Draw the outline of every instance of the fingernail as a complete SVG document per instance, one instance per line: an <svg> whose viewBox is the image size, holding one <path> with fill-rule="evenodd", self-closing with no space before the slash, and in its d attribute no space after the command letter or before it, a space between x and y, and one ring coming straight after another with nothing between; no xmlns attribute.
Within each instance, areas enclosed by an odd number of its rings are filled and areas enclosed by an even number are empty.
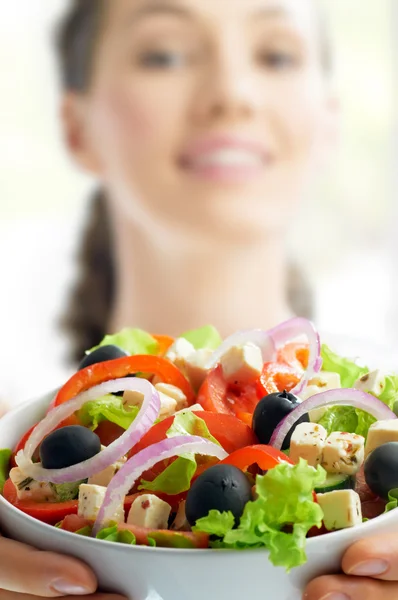
<svg viewBox="0 0 398 600"><path fill-rule="evenodd" d="M337 592L332 592L321 598L320 600L350 600L350 598L345 594Z"/></svg>
<svg viewBox="0 0 398 600"><path fill-rule="evenodd" d="M348 573L349 575L366 576L370 577L384 574L388 569L389 565L386 561L380 560L376 560L372 561L368 561L355 565Z"/></svg>
<svg viewBox="0 0 398 600"><path fill-rule="evenodd" d="M51 587L54 592L64 595L85 595L93 593L94 590L91 588L83 586L67 580L59 579L51 583Z"/></svg>

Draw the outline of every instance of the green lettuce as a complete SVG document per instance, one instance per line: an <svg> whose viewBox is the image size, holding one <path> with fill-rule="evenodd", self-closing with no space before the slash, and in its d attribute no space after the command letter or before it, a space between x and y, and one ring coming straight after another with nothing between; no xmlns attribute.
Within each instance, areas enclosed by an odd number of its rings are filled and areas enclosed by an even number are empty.
<svg viewBox="0 0 398 600"><path fill-rule="evenodd" d="M132 406L127 410L123 405L123 398L113 395L107 395L94 401L90 401L83 405L78 414L79 419L82 425L91 429L95 430L102 421L109 421L116 424L126 430L127 430L135 419L139 411L139 407Z"/></svg>
<svg viewBox="0 0 398 600"><path fill-rule="evenodd" d="M349 359L341 357L332 351L327 345L323 344L321 348L322 366L322 370L330 372L337 372L340 376L342 388L352 388L357 379L363 375L369 372L368 368L359 366L356 363Z"/></svg>
<svg viewBox="0 0 398 600"><path fill-rule="evenodd" d="M86 352L89 354L98 348L105 345L116 345L130 355L146 354L155 355L158 353L159 347L158 342L148 333L140 329L134 328L126 328L115 334L106 335L99 345L94 347Z"/></svg>
<svg viewBox="0 0 398 600"><path fill-rule="evenodd" d="M212 547L233 549L256 548L262 547L269 550L269 558L274 565L284 567L287 571L306 562L305 546L307 533L313 527L322 527L323 511L313 498L313 490L324 483L327 474L321 466L315 469L301 459L297 465L281 464L270 470L263 476L257 476L256 485L257 499L247 504L238 526L234 529L234 516L230 513L222 514L213 510L208 516L198 520L193 530L202 531L219 538L211 543Z"/></svg>
<svg viewBox="0 0 398 600"><path fill-rule="evenodd" d="M197 467L196 459L194 454L187 453L179 457L174 461L158 476L151 482L142 480L139 489L148 491L165 493L169 495L175 495L186 491L190 489L192 478L196 471ZM167 432L167 437L172 437L184 435L194 435L202 437L218 444L220 443L211 435L205 422L191 411L178 414L174 417L173 423Z"/></svg>
<svg viewBox="0 0 398 600"><path fill-rule="evenodd" d="M0 492L2 494L5 483L8 479L10 467L10 460L12 455L12 451L8 449L2 449L0 452Z"/></svg>
<svg viewBox="0 0 398 600"><path fill-rule="evenodd" d="M185 333L180 337L184 338L192 344L196 350L206 349L213 350L217 349L222 343L222 339L220 335L216 329L212 325L208 325L201 328L190 331Z"/></svg>
<svg viewBox="0 0 398 600"><path fill-rule="evenodd" d="M398 489L394 489L389 492L389 500L385 508L385 513L389 512L398 508Z"/></svg>
<svg viewBox="0 0 398 600"><path fill-rule="evenodd" d="M86 480L82 480L74 483L51 484L52 489L53 489L57 496L57 502L67 502L71 500L77 499L79 494L79 488L80 484L88 482Z"/></svg>
<svg viewBox="0 0 398 600"><path fill-rule="evenodd" d="M136 545L136 537L131 531L127 530L119 530L117 524L111 524L110 526L101 530L97 535L97 539L113 542L116 542L129 545Z"/></svg>
<svg viewBox="0 0 398 600"><path fill-rule="evenodd" d="M384 388L381 394L377 398L387 405L390 409L394 410L395 404L398 400L398 375L389 375L385 377L384 384Z"/></svg>
<svg viewBox="0 0 398 600"><path fill-rule="evenodd" d="M318 423L324 427L328 433L328 435L336 431L340 431L357 434L367 438L368 432L370 427L376 420L374 417L363 411L350 406L334 406L327 409L321 418Z"/></svg>

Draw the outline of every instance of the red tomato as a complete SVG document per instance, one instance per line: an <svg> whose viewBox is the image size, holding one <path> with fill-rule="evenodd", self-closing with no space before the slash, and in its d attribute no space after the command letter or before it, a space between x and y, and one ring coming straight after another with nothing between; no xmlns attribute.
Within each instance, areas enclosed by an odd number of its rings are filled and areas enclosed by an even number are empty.
<svg viewBox="0 0 398 600"><path fill-rule="evenodd" d="M59 503L54 503L46 502L40 503L29 500L19 500L17 497L17 493L14 485L9 478L4 485L3 495L5 499L17 508L26 514L42 522L49 524L54 525L61 521L66 516L72 514L77 514L78 508L78 501L76 500Z"/></svg>
<svg viewBox="0 0 398 600"><path fill-rule="evenodd" d="M262 396L258 397L257 380L253 381L253 383L244 385L228 385L223 376L222 367L219 365L208 374L198 393L197 402L203 406L204 410L216 413L220 413L232 415L236 415L240 413L253 413L255 408Z"/></svg>
<svg viewBox="0 0 398 600"><path fill-rule="evenodd" d="M77 515L76 513L72 515L67 515L63 520L60 527L62 529L74 533L92 524L93 523L84 518Z"/></svg>
<svg viewBox="0 0 398 600"><path fill-rule="evenodd" d="M227 464L235 466L245 472L250 466L257 464L263 471L267 471L284 462L288 462L289 464L293 464L286 455L270 446L258 444L243 448L242 448L230 454L228 457L221 461L221 464Z"/></svg>
<svg viewBox="0 0 398 600"><path fill-rule="evenodd" d="M246 446L255 444L257 441L256 437L252 429L234 416L225 414L220 414L204 411L194 411L197 416L204 420L212 436L217 439L223 448L229 453ZM134 455L145 448L166 438L166 433L173 423L174 415L160 422L153 426L131 451L129 455Z"/></svg>
<svg viewBox="0 0 398 600"><path fill-rule="evenodd" d="M99 437L102 445L107 446L114 442L117 439L124 433L125 433L125 429L109 421L101 421L95 431L95 432Z"/></svg>
<svg viewBox="0 0 398 600"><path fill-rule="evenodd" d="M305 344L293 342L287 344L278 350L277 358L277 362L283 362L293 367L298 370L303 370L307 369L309 360L309 348L308 344Z"/></svg>
<svg viewBox="0 0 398 600"><path fill-rule="evenodd" d="M300 381L301 375L295 368L286 364L269 362L271 363L264 363L263 370L257 383L257 393L262 398L266 395L273 393L281 392L285 390L288 392L294 388L298 383Z"/></svg>
<svg viewBox="0 0 398 600"><path fill-rule="evenodd" d="M119 524L117 529L130 531L135 535L138 545L149 545L148 538L154 539L159 547L176 547L175 541L179 539L184 542L184 547L189 546L193 548L208 548L209 542L209 535L201 532L184 532L168 530L153 530L132 525L126 524Z"/></svg>
<svg viewBox="0 0 398 600"><path fill-rule="evenodd" d="M190 384L186 378L174 364L162 357L149 355L135 355L95 364L75 373L60 390L50 408L57 406L71 399L80 393L104 382L123 377L139 372L157 375L166 383L174 385L183 391L188 400L189 404L193 404L195 400L195 394Z"/></svg>

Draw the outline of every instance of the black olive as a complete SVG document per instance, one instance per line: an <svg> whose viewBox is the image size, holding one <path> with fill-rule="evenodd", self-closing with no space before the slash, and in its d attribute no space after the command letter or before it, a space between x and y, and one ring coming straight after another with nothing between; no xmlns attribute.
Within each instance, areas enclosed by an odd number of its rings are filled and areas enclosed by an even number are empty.
<svg viewBox="0 0 398 600"><path fill-rule="evenodd" d="M58 469L65 468L84 461L90 459L101 451L101 444L100 439L94 432L87 428L78 425L74 425L61 428L53 432L46 437L41 444L40 449L40 459L43 467L47 469Z"/></svg>
<svg viewBox="0 0 398 600"><path fill-rule="evenodd" d="M83 358L79 365L78 370L81 370L89 366L99 363L116 359L128 356L126 352L120 348L114 345L104 345L106 346L101 346Z"/></svg>
<svg viewBox="0 0 398 600"><path fill-rule="evenodd" d="M243 513L245 506L252 498L252 489L249 481L243 472L234 466L220 464L209 468L197 478L190 489L187 496L185 509L188 522L192 525L199 519L208 515L211 510L217 510L221 512L231 511L237 522Z"/></svg>
<svg viewBox="0 0 398 600"><path fill-rule="evenodd" d="M398 487L398 442L389 442L378 447L369 455L365 462L364 469L365 480L367 485L373 493L382 498L388 501L388 495L390 491Z"/></svg>
<svg viewBox="0 0 398 600"><path fill-rule="evenodd" d="M290 393L283 391L284 392L273 393L266 396L258 403L254 411L252 427L257 437L261 444L269 444L271 438L274 431L281 421L294 409L301 403L300 399ZM309 418L306 413L294 424L285 439L282 448L283 450L289 448L292 434L297 425L304 422L309 422Z"/></svg>

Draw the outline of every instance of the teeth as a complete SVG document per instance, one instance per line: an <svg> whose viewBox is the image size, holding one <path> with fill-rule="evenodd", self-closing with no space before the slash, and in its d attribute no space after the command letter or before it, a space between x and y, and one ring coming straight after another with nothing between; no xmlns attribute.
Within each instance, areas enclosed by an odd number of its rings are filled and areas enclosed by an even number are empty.
<svg viewBox="0 0 398 600"><path fill-rule="evenodd" d="M195 162L196 166L205 167L209 166L222 167L248 167L262 165L262 158L259 154L244 150L232 149L224 149L212 152L196 157Z"/></svg>

